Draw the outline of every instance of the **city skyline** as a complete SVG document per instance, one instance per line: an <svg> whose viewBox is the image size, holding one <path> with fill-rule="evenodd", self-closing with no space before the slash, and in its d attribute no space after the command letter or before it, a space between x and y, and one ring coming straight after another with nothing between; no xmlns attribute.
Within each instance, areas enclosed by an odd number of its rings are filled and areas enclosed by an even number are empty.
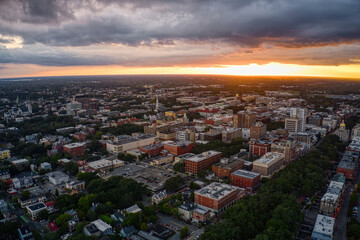
<svg viewBox="0 0 360 240"><path fill-rule="evenodd" d="M145 1L141 0L131 1L60 1L4 0L0 5L0 78L46 76L136 74L213 74L263 76L309 76L351 78L360 78L360 38L359 31L360 19L357 11L360 7L360 2L355 0L309 1L294 2L286 1L217 1L209 0L187 1Z"/></svg>

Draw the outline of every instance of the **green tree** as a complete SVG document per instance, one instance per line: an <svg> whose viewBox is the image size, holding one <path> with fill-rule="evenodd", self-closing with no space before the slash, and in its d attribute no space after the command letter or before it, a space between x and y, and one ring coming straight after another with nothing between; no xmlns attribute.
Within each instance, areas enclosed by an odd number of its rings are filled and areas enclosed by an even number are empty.
<svg viewBox="0 0 360 240"><path fill-rule="evenodd" d="M30 198L30 192L27 190L25 190L21 192L21 196L20 194L22 200L25 200Z"/></svg>
<svg viewBox="0 0 360 240"><path fill-rule="evenodd" d="M63 214L58 217L57 217L55 221L59 228L63 227L66 228L68 227L68 221L72 219L70 218L72 218L70 214L65 213Z"/></svg>
<svg viewBox="0 0 360 240"><path fill-rule="evenodd" d="M69 162L65 164L64 167L64 171L68 174L75 176L77 175L75 174L77 174L79 170L77 164L74 162Z"/></svg>
<svg viewBox="0 0 360 240"><path fill-rule="evenodd" d="M184 173L185 171L185 162L180 162L182 161L178 162L173 165L173 169L178 172Z"/></svg>
<svg viewBox="0 0 360 240"><path fill-rule="evenodd" d="M48 217L48 211L45 209L40 211L38 217L39 215L39 219L47 219Z"/></svg>
<svg viewBox="0 0 360 240"><path fill-rule="evenodd" d="M188 225L185 225L180 231L180 238L182 239L186 238L189 234L189 229Z"/></svg>
<svg viewBox="0 0 360 240"><path fill-rule="evenodd" d="M179 187L183 182L184 181L182 177L178 175L177 176L169 178L169 179L165 181L165 186L164 184L166 191L171 192L177 190Z"/></svg>

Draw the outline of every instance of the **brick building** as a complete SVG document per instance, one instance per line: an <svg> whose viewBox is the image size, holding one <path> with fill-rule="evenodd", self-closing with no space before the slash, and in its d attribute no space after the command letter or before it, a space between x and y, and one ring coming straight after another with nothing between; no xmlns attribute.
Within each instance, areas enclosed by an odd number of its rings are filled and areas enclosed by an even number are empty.
<svg viewBox="0 0 360 240"><path fill-rule="evenodd" d="M291 162L297 158L298 156L297 150L297 146L295 142L290 140L280 140L282 141L272 143L271 146L271 152L283 153L285 157L285 163L287 164Z"/></svg>
<svg viewBox="0 0 360 240"><path fill-rule="evenodd" d="M244 166L244 160L242 159L234 159L222 158L219 163L212 165L212 170L217 177L221 178L226 177L230 177L230 173L231 173L239 169L242 169Z"/></svg>
<svg viewBox="0 0 360 240"><path fill-rule="evenodd" d="M256 113L241 111L240 111L236 114L234 114L233 119L234 127L237 128L249 128L256 123Z"/></svg>
<svg viewBox="0 0 360 240"><path fill-rule="evenodd" d="M194 145L194 143L189 141L180 141L176 142L172 141L165 141L167 142L163 142L164 146L164 150L166 150L175 155L176 156L188 153L193 149Z"/></svg>
<svg viewBox="0 0 360 240"><path fill-rule="evenodd" d="M250 139L260 139L265 137L266 133L266 124L264 124L261 122L256 122L255 125L251 126L250 127Z"/></svg>
<svg viewBox="0 0 360 240"><path fill-rule="evenodd" d="M190 173L197 174L201 171L209 169L213 164L218 163L221 157L222 157L222 153L220 152L209 150L211 151L204 152L200 154L187 158L184 159L185 163L185 171Z"/></svg>
<svg viewBox="0 0 360 240"><path fill-rule="evenodd" d="M235 171L230 174L230 180L232 185L243 188L252 190L257 187L260 183L260 176L262 176L258 173L240 169Z"/></svg>
<svg viewBox="0 0 360 240"><path fill-rule="evenodd" d="M85 149L85 143L70 143L72 144L67 144L63 146L63 150L68 153L73 157L81 156L84 155Z"/></svg>
<svg viewBox="0 0 360 240"><path fill-rule="evenodd" d="M146 153L149 158L151 157L160 155L160 153L164 148L164 144L160 143L152 143L154 144L147 145L143 147L139 148L139 150L145 153Z"/></svg>
<svg viewBox="0 0 360 240"><path fill-rule="evenodd" d="M271 140L263 139L260 139L256 140L250 140L249 147L249 151L252 156L262 156L269 152L271 152L271 146L272 142Z"/></svg>
<svg viewBox="0 0 360 240"><path fill-rule="evenodd" d="M194 199L196 204L208 209L216 212L221 213L230 206L244 194L245 190L231 185L221 183L213 182L207 186L195 191L194 193L195 195Z"/></svg>

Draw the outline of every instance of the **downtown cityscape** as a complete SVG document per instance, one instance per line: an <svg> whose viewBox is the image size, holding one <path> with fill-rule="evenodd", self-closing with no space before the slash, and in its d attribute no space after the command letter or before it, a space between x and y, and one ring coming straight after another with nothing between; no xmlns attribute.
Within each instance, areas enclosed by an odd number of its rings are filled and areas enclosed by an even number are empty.
<svg viewBox="0 0 360 240"><path fill-rule="evenodd" d="M1 0L0 5L0 240L168 240L360 240L360 2L356 0L226 0L222 1L208 0Z"/></svg>

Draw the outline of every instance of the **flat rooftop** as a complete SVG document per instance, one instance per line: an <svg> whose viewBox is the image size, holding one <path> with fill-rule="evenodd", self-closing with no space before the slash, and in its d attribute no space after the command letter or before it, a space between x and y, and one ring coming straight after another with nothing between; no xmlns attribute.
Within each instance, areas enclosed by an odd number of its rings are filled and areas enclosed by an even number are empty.
<svg viewBox="0 0 360 240"><path fill-rule="evenodd" d="M230 174L237 176L246 178L250 179L254 179L259 176L261 175L258 173L253 172L245 170L239 169Z"/></svg>
<svg viewBox="0 0 360 240"><path fill-rule="evenodd" d="M231 193L235 191L238 191L242 188L240 188L230 185L222 183L221 183L214 182L200 189L195 191L195 193L212 199L219 200L227 196Z"/></svg>
<svg viewBox="0 0 360 240"><path fill-rule="evenodd" d="M64 145L65 148L71 148L80 147L84 147L85 145L85 143L75 142L77 143L72 143Z"/></svg>
<svg viewBox="0 0 360 240"><path fill-rule="evenodd" d="M353 170L355 170L356 164L356 163L352 161L342 160L341 160L338 165L338 168L348 169Z"/></svg>
<svg viewBox="0 0 360 240"><path fill-rule="evenodd" d="M273 152L269 152L267 153L257 160L256 160L252 163L259 165L265 165L266 167L270 166L274 164L281 159L284 158L284 154L280 153Z"/></svg>
<svg viewBox="0 0 360 240"><path fill-rule="evenodd" d="M164 145L168 145L178 147L190 145L193 142L189 141L183 140L185 141L176 141L178 142L172 141L164 141L163 143Z"/></svg>
<svg viewBox="0 0 360 240"><path fill-rule="evenodd" d="M195 162L197 163L205 160L209 158L213 157L217 155L222 154L221 152L216 152L218 151L209 150L211 151L204 152L202 153L189 158L187 158L184 160Z"/></svg>
<svg viewBox="0 0 360 240"><path fill-rule="evenodd" d="M46 208L46 205L44 203L40 202L41 203L36 203L32 205L28 206L28 207L31 211L35 211L43 208Z"/></svg>
<svg viewBox="0 0 360 240"><path fill-rule="evenodd" d="M332 236L333 232L334 225L335 223L335 219L331 217L319 214L318 213L316 220L313 231L313 235L315 233L323 234L321 235L328 236Z"/></svg>

